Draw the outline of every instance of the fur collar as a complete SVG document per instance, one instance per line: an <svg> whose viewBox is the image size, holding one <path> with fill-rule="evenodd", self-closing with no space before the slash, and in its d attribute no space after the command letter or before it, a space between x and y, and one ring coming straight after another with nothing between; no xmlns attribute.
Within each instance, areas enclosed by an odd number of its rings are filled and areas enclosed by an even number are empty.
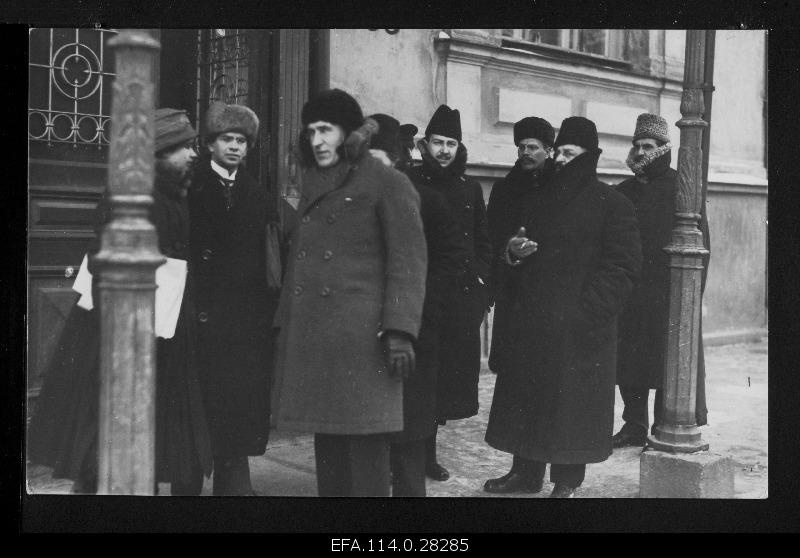
<svg viewBox="0 0 800 558"><path fill-rule="evenodd" d="M635 175L638 181L646 183L651 179L658 177L668 169L671 161L671 149L672 145L668 142L649 153L645 154L643 158L635 162L632 148L626 160L627 165Z"/></svg>

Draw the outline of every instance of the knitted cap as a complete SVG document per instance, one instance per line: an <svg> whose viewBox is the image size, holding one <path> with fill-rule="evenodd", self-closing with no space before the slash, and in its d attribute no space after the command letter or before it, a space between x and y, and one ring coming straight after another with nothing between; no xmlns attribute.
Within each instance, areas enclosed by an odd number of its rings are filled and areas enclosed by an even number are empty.
<svg viewBox="0 0 800 558"><path fill-rule="evenodd" d="M322 121L341 126L346 136L362 125L364 118L362 111L357 101L349 94L339 89L330 89L321 92L307 102L302 108L301 119L303 129L312 122Z"/></svg>
<svg viewBox="0 0 800 558"><path fill-rule="evenodd" d="M594 122L583 117L577 116L564 119L559 130L558 136L554 145L556 148L562 145L571 144L579 146L591 151L597 151L599 146L597 130Z"/></svg>
<svg viewBox="0 0 800 558"><path fill-rule="evenodd" d="M514 126L514 142L516 146L524 139L532 138L540 140L547 147L553 147L555 133L553 128L548 121L537 117L526 117L519 121Z"/></svg>
<svg viewBox="0 0 800 558"><path fill-rule="evenodd" d="M221 102L213 102L206 113L206 134L209 136L215 136L227 132L238 132L246 136L250 147L256 142L259 125L259 120L255 112L246 106L233 104L229 105Z"/></svg>
<svg viewBox="0 0 800 558"><path fill-rule="evenodd" d="M431 119L425 131L425 135L428 139L431 134L435 134L454 139L460 142L462 141L462 135L459 109L452 109L443 103L437 109Z"/></svg>
<svg viewBox="0 0 800 558"><path fill-rule="evenodd" d="M196 137L197 133L191 125L187 115L186 111L170 108L160 108L155 111L155 152L157 153L168 148L180 145Z"/></svg>
<svg viewBox="0 0 800 558"><path fill-rule="evenodd" d="M398 154L400 145L399 131L400 127L399 121L388 115L378 113L369 117L377 122L379 127L378 133L372 136L370 143L370 148L382 150L390 154Z"/></svg>
<svg viewBox="0 0 800 558"><path fill-rule="evenodd" d="M658 115L650 113L643 113L638 116L632 142L644 138L649 138L664 142L670 142L669 131L667 121L662 117Z"/></svg>

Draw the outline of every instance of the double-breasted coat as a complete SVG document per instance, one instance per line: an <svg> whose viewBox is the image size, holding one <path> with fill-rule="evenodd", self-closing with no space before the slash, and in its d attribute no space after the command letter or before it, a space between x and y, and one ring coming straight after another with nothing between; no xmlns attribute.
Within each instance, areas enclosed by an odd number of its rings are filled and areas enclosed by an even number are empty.
<svg viewBox="0 0 800 558"><path fill-rule="evenodd" d="M426 249L418 195L408 178L368 155L363 135L353 132L346 141L347 151L336 166L324 169L312 165L304 175L302 197L295 216L299 219L291 234L287 270L275 322L278 332L273 408L276 427L317 433L351 435L396 432L403 430L403 382L389 376L379 335L389 330L403 332L416 340L420 328L426 280Z"/></svg>
<svg viewBox="0 0 800 558"><path fill-rule="evenodd" d="M266 225L278 221L276 208L266 189L248 174L244 168L239 168L232 188L230 208L226 202L225 187L211 167L208 159L199 164L189 195L191 222L191 255L189 264L195 279L196 295L195 316L199 340L198 360L213 448L215 455L260 455L265 451L269 432L270 388L273 357L271 327L279 292L268 287L266 263Z"/></svg>
<svg viewBox="0 0 800 558"><path fill-rule="evenodd" d="M640 270L641 252L637 224L632 204L622 195L596 179L596 166L599 153L586 152L569 162L532 200L525 222L527 236L538 243L538 251L510 270L514 299L511 312L514 328L508 351L509 364L497 377L485 440L494 448L533 460L563 464L583 464L603 461L612 453L611 438L613 433L617 318Z"/></svg>
<svg viewBox="0 0 800 558"><path fill-rule="evenodd" d="M445 311L440 331L440 361L437 391L437 420L441 423L449 419L461 419L473 416L478 413L478 381L480 370L481 349L480 328L489 304L488 280L491 251L487 225L486 208L481 187L478 182L464 175L468 150L460 143L453 163L443 169L423 148L423 164L408 171L412 181L431 187L444 195L458 224L461 260L454 286L450 291L445 304Z"/></svg>
<svg viewBox="0 0 800 558"><path fill-rule="evenodd" d="M622 386L662 389L667 330L669 322L669 302L670 280L669 256L663 249L670 241L675 218L675 202L677 171L669 167L670 157L669 152L649 164L643 180L635 177L626 180L617 185L617 190L631 200L635 208L640 230L643 260L640 280L636 283L619 319L617 383ZM701 332L699 338L699 352L697 376L696 419L698 425L706 424L705 380L704 355ZM700 226L706 250L710 249L709 228L704 207L701 211ZM707 255L703 260L701 291L704 289L709 260Z"/></svg>
<svg viewBox="0 0 800 558"><path fill-rule="evenodd" d="M488 230L492 246L492 260L489 276L489 284L491 291L491 298L494 303L491 348L488 364L491 371L499 373L504 366L503 358L508 354L506 346L509 340L509 330L514 325L509 319L511 303L510 285L504 280L506 275L505 250L508 240L518 232L525 220L525 208L530 206L532 197L536 194L535 190L551 178L553 171L552 159L548 158L542 168L534 171L523 171L518 161L505 178L496 181L492 188L487 209Z"/></svg>

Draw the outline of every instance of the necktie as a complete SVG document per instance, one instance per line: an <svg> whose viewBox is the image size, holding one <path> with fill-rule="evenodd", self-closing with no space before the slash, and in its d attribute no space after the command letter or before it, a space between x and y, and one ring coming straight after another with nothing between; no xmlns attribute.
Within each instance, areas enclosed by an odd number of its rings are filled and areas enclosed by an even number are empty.
<svg viewBox="0 0 800 558"><path fill-rule="evenodd" d="M230 210L233 204L232 193L232 188L235 181L231 179L227 179L220 177L220 182L223 187L223 193L225 198L226 210Z"/></svg>

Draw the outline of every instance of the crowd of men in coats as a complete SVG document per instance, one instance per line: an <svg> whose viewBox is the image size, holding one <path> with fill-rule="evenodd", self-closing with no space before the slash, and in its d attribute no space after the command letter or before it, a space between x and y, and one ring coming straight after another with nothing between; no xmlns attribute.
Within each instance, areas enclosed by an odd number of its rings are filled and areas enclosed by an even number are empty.
<svg viewBox="0 0 800 558"><path fill-rule="evenodd" d="M584 479L586 464L605 461L615 447L646 444L649 389L656 389L655 424L660 421L660 394L670 272L663 248L669 241L674 211L675 171L669 168L671 143L665 119L644 113L637 120L628 164L635 175L615 188L597 180L600 151L595 123L583 117L566 117L556 135L550 123L533 115L516 122L512 136L519 155L509 174L493 186L487 209L479 182L465 175L467 160L459 112L441 104L416 143L417 127L382 113L365 118L357 101L341 89L320 92L302 107L299 149L303 172L302 196L294 213L280 226L275 202L242 165L257 136L259 119L247 106L214 104L206 115L203 156L196 160L194 129L183 111L160 108L156 113L156 176L152 214L162 253L189 261L189 273L176 336L158 341L157 431L157 481L171 483L171 494L200 495L204 478L213 475L214 495L254 495L247 458L265 453L270 427L313 433L319 496L426 496L425 480L446 481L450 474L437 460L436 442L439 426L478 414L478 383L481 364L481 326L487 311L495 311L489 367L497 376L486 436L488 445L514 456L509 474L485 482L484 491L495 493L539 493L548 462L555 497L572 497ZM29 461L54 467L54 476L76 479L75 492L93 492L97 484L97 315L75 307L57 349L29 433ZM625 402L624 427L612 437L615 382ZM698 424L705 424L704 398L698 397ZM419 148L421 165L412 160L412 148Z"/></svg>

